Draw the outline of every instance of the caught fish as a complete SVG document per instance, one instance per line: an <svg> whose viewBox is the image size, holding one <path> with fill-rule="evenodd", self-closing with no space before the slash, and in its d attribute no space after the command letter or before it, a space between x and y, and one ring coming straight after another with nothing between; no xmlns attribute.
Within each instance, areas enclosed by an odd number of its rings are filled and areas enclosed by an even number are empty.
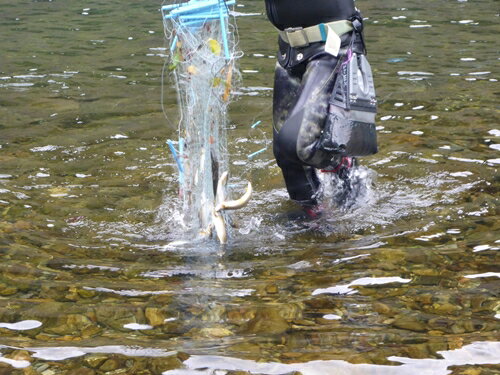
<svg viewBox="0 0 500 375"><path fill-rule="evenodd" d="M226 244L227 242L227 235L226 224L223 215L219 212L213 210L212 219L213 217L213 222L216 234L218 239L221 244Z"/></svg>
<svg viewBox="0 0 500 375"><path fill-rule="evenodd" d="M226 210L234 210L245 206L249 201L251 197L253 189L252 190L252 185L249 181L246 191L239 199L233 200L226 200L225 193L226 187L228 180L228 171L223 172L218 180L215 201L215 206L212 213L212 223L218 238L221 244L227 243L227 236L226 223L223 215L221 211Z"/></svg>
<svg viewBox="0 0 500 375"><path fill-rule="evenodd" d="M241 208L245 206L249 201L251 197L253 190L252 185L249 181L247 187L247 188L244 194L239 199L235 200L225 201L225 200L218 204L217 205L215 209L218 212L222 210L232 210Z"/></svg>
<svg viewBox="0 0 500 375"><path fill-rule="evenodd" d="M225 191L228 179L228 172L226 171L224 172L223 172L218 181L216 191L216 196L215 203L216 207L221 204L225 201ZM216 209L216 211L220 211L218 210Z"/></svg>

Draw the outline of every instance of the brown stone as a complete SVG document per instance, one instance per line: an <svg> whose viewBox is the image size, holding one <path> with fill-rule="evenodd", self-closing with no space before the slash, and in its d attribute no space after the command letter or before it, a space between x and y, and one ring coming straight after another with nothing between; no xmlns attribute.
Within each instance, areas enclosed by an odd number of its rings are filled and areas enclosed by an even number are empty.
<svg viewBox="0 0 500 375"><path fill-rule="evenodd" d="M425 331L426 331L426 325L415 317L413 316L404 315L402 316L396 317L395 322L394 320L393 324L395 327L407 330L420 332Z"/></svg>
<svg viewBox="0 0 500 375"><path fill-rule="evenodd" d="M239 325L243 324L247 322L255 317L255 310L251 309L248 310L244 309L239 309L237 310L231 310L227 312L227 321L232 324Z"/></svg>
<svg viewBox="0 0 500 375"><path fill-rule="evenodd" d="M101 365L99 369L106 372L111 371L118 369L121 365L120 361L118 359L114 358L110 358L110 359L105 360L103 364Z"/></svg>
<svg viewBox="0 0 500 375"><path fill-rule="evenodd" d="M1 283L0 284L0 296L10 296L16 294L18 291L19 290L15 287L9 286L5 284Z"/></svg>
<svg viewBox="0 0 500 375"><path fill-rule="evenodd" d="M452 320L445 317L439 317L431 319L430 319L428 323L429 327L433 329L433 330L437 330L441 331L448 332L454 323Z"/></svg>
<svg viewBox="0 0 500 375"><path fill-rule="evenodd" d="M303 353L297 352L284 352L286 353L282 353L282 357L286 359L294 359L299 358L303 356Z"/></svg>
<svg viewBox="0 0 500 375"><path fill-rule="evenodd" d="M93 323L87 316L78 314L61 315L52 326L46 328L44 332L60 335L80 335L81 331L88 327L93 325ZM63 310L61 313L65 312Z"/></svg>
<svg viewBox="0 0 500 375"><path fill-rule="evenodd" d="M104 355L97 354L93 354L85 357L84 360L85 363L92 368L96 368L100 367L103 363L108 357Z"/></svg>
<svg viewBox="0 0 500 375"><path fill-rule="evenodd" d="M427 332L429 333L428 334L432 336L443 336L444 334L444 332L443 331L435 330L431 330Z"/></svg>
<svg viewBox="0 0 500 375"><path fill-rule="evenodd" d="M277 286L274 284L269 284L271 285L267 285L265 289L266 293L271 294L277 294L279 290Z"/></svg>
<svg viewBox="0 0 500 375"><path fill-rule="evenodd" d="M463 345L464 341L462 337L454 336L452 337L448 337L448 349L451 350L459 349L463 347Z"/></svg>
<svg viewBox="0 0 500 375"><path fill-rule="evenodd" d="M89 368L82 367L82 368L71 370L71 375L95 375L96 373L95 371Z"/></svg>
<svg viewBox="0 0 500 375"><path fill-rule="evenodd" d="M132 373L127 369L125 369L121 368L123 369L118 369L111 371L105 372L104 375L132 375ZM135 375L134 373L133 375Z"/></svg>
<svg viewBox="0 0 500 375"><path fill-rule="evenodd" d="M177 358L181 361L183 362L190 358L190 355L184 352L178 352L177 354Z"/></svg>
<svg viewBox="0 0 500 375"><path fill-rule="evenodd" d="M232 345L229 348L230 351L235 352L245 353L248 355L253 355L257 356L261 353L261 349L262 349L258 344L254 344L249 342L243 342Z"/></svg>
<svg viewBox="0 0 500 375"><path fill-rule="evenodd" d="M380 302L376 302L373 304L373 308L377 313L385 315L389 315L392 311L392 309L387 305Z"/></svg>
<svg viewBox="0 0 500 375"><path fill-rule="evenodd" d="M197 338L221 338L230 336L234 335L234 333L228 329L221 327L204 327L206 328L199 329L195 328L188 332L188 336L194 337Z"/></svg>
<svg viewBox="0 0 500 375"><path fill-rule="evenodd" d="M153 374L161 374L166 371L176 369L182 368L182 363L177 356L171 356L169 357L156 358L149 360L149 367Z"/></svg>
<svg viewBox="0 0 500 375"><path fill-rule="evenodd" d="M9 355L9 358L19 361L27 361L31 362L34 360L33 359L30 352L23 350L17 350L15 351Z"/></svg>
<svg viewBox="0 0 500 375"><path fill-rule="evenodd" d="M145 309L145 316L149 324L154 327L157 326L164 324L165 316L165 314L158 308L149 307Z"/></svg>
<svg viewBox="0 0 500 375"><path fill-rule="evenodd" d="M447 302L442 304L435 303L433 306L433 311L438 314L443 315L448 315L453 314L462 309L458 306Z"/></svg>
<svg viewBox="0 0 500 375"><path fill-rule="evenodd" d="M279 313L276 309L268 308L257 312L255 318L248 322L244 330L248 333L261 333L276 334L285 332L289 327L288 323Z"/></svg>

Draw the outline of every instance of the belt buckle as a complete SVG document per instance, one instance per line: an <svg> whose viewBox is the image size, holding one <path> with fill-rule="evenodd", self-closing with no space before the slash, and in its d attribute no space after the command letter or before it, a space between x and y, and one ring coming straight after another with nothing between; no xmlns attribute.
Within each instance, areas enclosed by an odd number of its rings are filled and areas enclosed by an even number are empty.
<svg viewBox="0 0 500 375"><path fill-rule="evenodd" d="M288 33L292 33L294 32L303 30L303 27L299 27L301 26L297 27L290 27L283 30Z"/></svg>
<svg viewBox="0 0 500 375"><path fill-rule="evenodd" d="M301 47L309 45L309 41L303 27L291 27L284 29L285 34L286 33L290 46L295 47Z"/></svg>

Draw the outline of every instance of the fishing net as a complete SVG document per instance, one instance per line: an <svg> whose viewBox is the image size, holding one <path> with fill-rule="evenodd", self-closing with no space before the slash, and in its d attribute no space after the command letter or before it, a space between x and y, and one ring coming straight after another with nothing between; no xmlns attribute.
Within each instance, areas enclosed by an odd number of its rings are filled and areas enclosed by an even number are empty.
<svg viewBox="0 0 500 375"><path fill-rule="evenodd" d="M185 230L196 236L201 232L206 231L212 224L218 178L223 172L228 170L228 157L226 129L228 124L227 110L232 98L231 91L240 76L235 63L241 54L237 51L236 29L234 17L230 16L230 6L234 5L234 1L214 0L193 0L186 2L165 2L162 7L165 36L168 42L170 51L167 66L176 89L179 109L178 139L167 141L177 165L178 172L181 221Z"/></svg>

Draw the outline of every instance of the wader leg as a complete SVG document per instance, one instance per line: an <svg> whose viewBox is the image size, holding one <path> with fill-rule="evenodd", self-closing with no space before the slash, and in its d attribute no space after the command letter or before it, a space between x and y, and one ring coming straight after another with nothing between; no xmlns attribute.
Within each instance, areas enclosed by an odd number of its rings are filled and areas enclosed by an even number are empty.
<svg viewBox="0 0 500 375"><path fill-rule="evenodd" d="M319 187L319 182L314 169L324 162L326 156L316 149L316 145L321 133L328 111L328 100L333 88L335 77L335 69L338 59L329 55L325 55L308 62L304 75L294 75L289 71L278 66L275 74L274 103L274 154L278 164L282 171L290 198L303 205L316 205L315 195Z"/></svg>

